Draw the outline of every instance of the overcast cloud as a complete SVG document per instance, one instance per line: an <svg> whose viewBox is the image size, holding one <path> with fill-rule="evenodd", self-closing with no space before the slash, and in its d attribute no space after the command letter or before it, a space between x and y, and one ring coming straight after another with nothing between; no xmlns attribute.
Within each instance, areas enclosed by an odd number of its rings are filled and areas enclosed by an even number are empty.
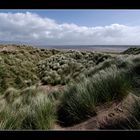
<svg viewBox="0 0 140 140"><path fill-rule="evenodd" d="M66 23L58 24L55 20L44 17L42 17L36 14L28 12L24 13L15 13L17 14L9 13L0 13L0 40L3 41L17 41L30 43L37 44L41 44L62 45L66 45L64 44L73 45L82 45L86 44L93 45L120 45L122 44L129 45L133 44L136 45L140 44L140 26L130 26L122 25L115 23L110 25L97 27L93 27L79 26L75 24Z"/></svg>

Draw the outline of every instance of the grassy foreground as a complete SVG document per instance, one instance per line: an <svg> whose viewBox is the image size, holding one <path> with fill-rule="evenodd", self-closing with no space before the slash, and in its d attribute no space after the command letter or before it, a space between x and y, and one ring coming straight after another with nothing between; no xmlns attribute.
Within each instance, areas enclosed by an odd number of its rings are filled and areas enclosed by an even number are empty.
<svg viewBox="0 0 140 140"><path fill-rule="evenodd" d="M74 125L85 121L97 115L97 107L113 101L118 101L120 102L130 94L134 94L139 98L140 90L140 57L139 53L131 56L130 50L114 56L102 53L71 51L65 51L41 49L28 46L17 46L15 45L11 46L7 45L7 46L2 45L0 48L0 93L1 91L0 100L0 130L11 130L15 129L19 130L26 129L35 130L33 129L46 130L54 129L56 124L65 127ZM132 113L133 119L131 117L130 121L136 119L135 126L139 127L139 111L140 107L138 101L131 113ZM41 87L51 87L64 86L63 90L52 91L46 90ZM128 51L130 54L126 54Z"/></svg>

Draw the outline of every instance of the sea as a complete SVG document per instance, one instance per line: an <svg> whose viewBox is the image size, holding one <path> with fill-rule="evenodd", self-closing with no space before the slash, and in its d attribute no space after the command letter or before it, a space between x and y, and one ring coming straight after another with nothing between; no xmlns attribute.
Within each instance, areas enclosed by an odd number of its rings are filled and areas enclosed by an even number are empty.
<svg viewBox="0 0 140 140"><path fill-rule="evenodd" d="M7 42L7 41L5 42L0 40L0 44L15 44L19 45L17 44L21 45L21 44L34 46L35 47L49 49L56 49L69 50L73 50L88 51L96 51L100 52L98 51L103 52L121 52L127 50L129 48L134 48L132 47L140 48L140 45L40 45L27 43L21 42L23 43L19 42Z"/></svg>
<svg viewBox="0 0 140 140"><path fill-rule="evenodd" d="M139 48L140 48L140 45L43 45L39 46L36 47L38 47L48 49L57 49L68 50L72 50L87 51L93 51L108 52L121 52L127 50L129 48L133 48L131 47L136 48L134 47Z"/></svg>

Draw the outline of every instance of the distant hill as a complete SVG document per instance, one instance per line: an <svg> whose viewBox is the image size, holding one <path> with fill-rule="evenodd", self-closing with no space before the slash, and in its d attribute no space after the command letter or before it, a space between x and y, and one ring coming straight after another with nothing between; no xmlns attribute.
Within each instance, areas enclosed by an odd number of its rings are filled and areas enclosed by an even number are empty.
<svg viewBox="0 0 140 140"><path fill-rule="evenodd" d="M130 48L126 50L122 53L125 54L132 54L137 55L135 54L140 54L140 48Z"/></svg>

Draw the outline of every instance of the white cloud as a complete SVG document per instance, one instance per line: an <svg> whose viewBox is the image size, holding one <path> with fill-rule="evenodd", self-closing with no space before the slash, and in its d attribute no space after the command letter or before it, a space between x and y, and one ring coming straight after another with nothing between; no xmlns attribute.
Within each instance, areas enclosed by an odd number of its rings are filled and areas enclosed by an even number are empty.
<svg viewBox="0 0 140 140"><path fill-rule="evenodd" d="M0 13L0 40L3 41L17 41L31 43L36 44L50 44L54 45L73 44L79 44L83 45L86 44L97 45L101 44L103 45L112 44L119 45L124 44L128 45L133 44L140 44L140 26L129 26L117 24L112 24L107 26L93 27L79 26L75 24L71 24L67 23L59 24L54 20L45 17L45 18L38 15L34 13L27 12L25 13Z"/></svg>

